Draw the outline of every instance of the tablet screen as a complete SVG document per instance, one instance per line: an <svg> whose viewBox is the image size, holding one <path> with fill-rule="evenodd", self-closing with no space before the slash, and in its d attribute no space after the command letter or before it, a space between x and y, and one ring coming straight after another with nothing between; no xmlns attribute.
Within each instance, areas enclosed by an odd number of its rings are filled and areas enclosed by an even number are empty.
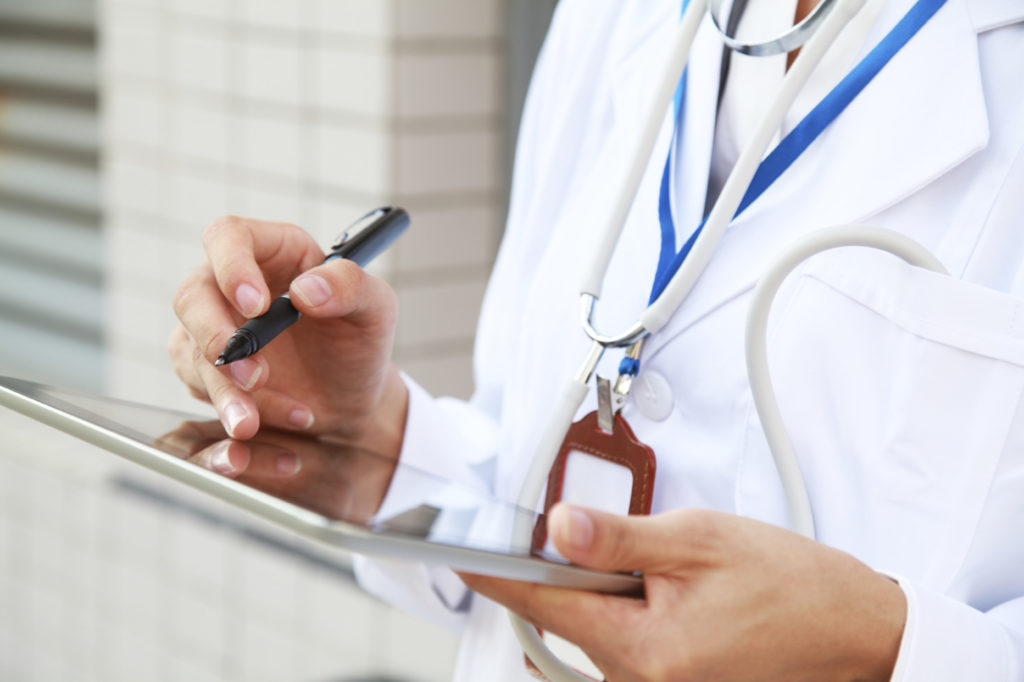
<svg viewBox="0 0 1024 682"><path fill-rule="evenodd" d="M145 456L152 448L187 465L213 473L308 512L377 532L398 534L444 544L529 557L529 546L510 546L511 528L516 517L534 527L541 515L490 496L483 481L465 480L457 482L342 443L283 431L264 430L246 442L229 439L219 422L171 410L97 396L0 376L0 401L18 410L17 396L53 408L58 418L43 420L89 441L88 430L109 432L140 446L137 460L146 465ZM544 558L560 562L559 557L545 553ZM66 423L59 422L64 416L73 418Z"/></svg>

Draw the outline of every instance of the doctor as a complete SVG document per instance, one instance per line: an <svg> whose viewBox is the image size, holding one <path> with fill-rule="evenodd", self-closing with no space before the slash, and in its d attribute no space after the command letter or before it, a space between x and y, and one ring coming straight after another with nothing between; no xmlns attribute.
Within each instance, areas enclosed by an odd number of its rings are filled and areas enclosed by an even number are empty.
<svg viewBox="0 0 1024 682"><path fill-rule="evenodd" d="M469 586L580 646L608 679L1020 681L1024 675L1024 238L1024 4L1007 0L949 0L788 170L730 226L702 277L671 321L645 344L635 389L622 414L659 459L651 517L620 518L564 504L552 516L550 535L564 554L585 566L646 573L647 603L467 576ZM295 226L235 218L218 219L205 233L208 260L182 284L174 305L181 322L169 345L176 369L195 396L212 401L229 431L245 439L263 423L316 432L334 432L354 443L456 477L480 477L501 497L516 499L553 396L587 349L578 321L579 253L592 243L591 227L604 210L679 14L679 1L562 0L537 67L521 127L508 228L482 310L475 360L477 390L471 402L432 398L390 363L396 301L388 285L342 260L321 266L319 247ZM597 315L602 328L627 328L646 304L659 253L658 185L671 147L671 207L679 245L700 221L786 68L784 57L763 62L733 55L727 81L720 84L722 47L707 21L693 47L678 135L670 112L607 273ZM948 277L909 267L884 253L848 248L812 258L787 281L774 305L767 348L778 398L809 492L819 543L790 533L785 498L752 403L743 360L744 318L751 288L774 254L792 238L823 226L862 221L908 234L935 253L952 274ZM457 673L459 680L531 680L503 607L466 590L447 570L362 560L357 570L364 587L464 631ZM779 132L786 134L908 10L912 0L869 0L818 68ZM221 370L211 364L241 319L259 314L285 288L306 318L259 355ZM810 3L749 3L762 9L744 20L786 25ZM608 353L598 371L614 376L619 357Z"/></svg>

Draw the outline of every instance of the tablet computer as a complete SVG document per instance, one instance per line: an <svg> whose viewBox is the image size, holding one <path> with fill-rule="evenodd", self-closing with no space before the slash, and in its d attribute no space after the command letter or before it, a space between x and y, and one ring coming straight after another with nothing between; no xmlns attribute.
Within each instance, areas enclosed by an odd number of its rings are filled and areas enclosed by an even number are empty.
<svg viewBox="0 0 1024 682"><path fill-rule="evenodd" d="M641 576L605 573L569 565L555 555L531 553L529 546L518 546L510 541L513 523L529 523L531 528L544 521L542 515L491 496L483 487L455 481L343 443L282 431L262 430L252 440L240 441L229 439L218 421L164 408L109 398L9 377L0 377L0 404L306 536L352 552L440 564L460 571L596 591L637 595L643 591Z"/></svg>

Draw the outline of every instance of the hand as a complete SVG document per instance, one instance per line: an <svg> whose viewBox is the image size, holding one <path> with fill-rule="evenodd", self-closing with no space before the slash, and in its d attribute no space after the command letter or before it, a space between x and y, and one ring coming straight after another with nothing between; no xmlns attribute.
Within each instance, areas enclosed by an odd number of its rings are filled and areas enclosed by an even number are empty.
<svg viewBox="0 0 1024 682"><path fill-rule="evenodd" d="M180 285L173 304L180 323L169 341L169 352L176 371L195 397L212 402L228 434L241 439L253 437L262 422L273 427L333 435L362 448L396 458L401 446L408 398L406 388L390 359L397 307L395 294L383 280L367 274L352 262L340 259L323 264L324 254L309 235L294 225L224 216L213 223L203 234L207 260ZM264 313L273 299L287 291L303 318L254 356L217 369L213 364L232 332L247 319Z"/></svg>
<svg viewBox="0 0 1024 682"><path fill-rule="evenodd" d="M809 680L890 680L906 616L905 599L898 585L846 554L783 529L730 514L691 509L644 517L623 517L562 504L555 507L549 518L549 533L561 553L575 563L595 569L614 571L644 571L647 601L478 576L462 576L469 587L509 607L530 622L579 645L610 680L718 680L722 681Z"/></svg>

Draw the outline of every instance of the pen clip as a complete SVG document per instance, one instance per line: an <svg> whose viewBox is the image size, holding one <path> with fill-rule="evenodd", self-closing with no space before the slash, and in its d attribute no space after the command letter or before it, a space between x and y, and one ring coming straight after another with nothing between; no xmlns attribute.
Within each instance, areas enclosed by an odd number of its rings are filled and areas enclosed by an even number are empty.
<svg viewBox="0 0 1024 682"><path fill-rule="evenodd" d="M373 210L355 221L344 230L334 241L330 247L332 252L340 249L344 244L375 223L382 217L393 210L391 207L382 207Z"/></svg>

